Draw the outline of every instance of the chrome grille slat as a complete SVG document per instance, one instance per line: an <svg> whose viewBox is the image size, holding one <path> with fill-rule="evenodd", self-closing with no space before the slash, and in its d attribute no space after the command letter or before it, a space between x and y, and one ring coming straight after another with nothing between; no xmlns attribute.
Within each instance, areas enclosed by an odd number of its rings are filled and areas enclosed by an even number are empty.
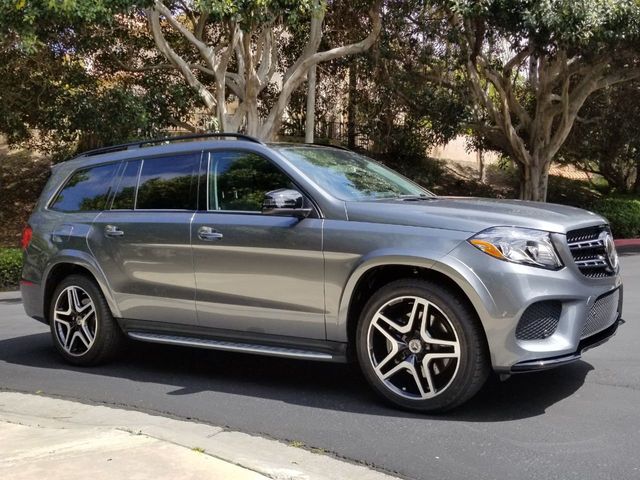
<svg viewBox="0 0 640 480"><path fill-rule="evenodd" d="M581 241L577 241L569 243L569 247L572 251L579 250L585 250L595 248L604 248L604 244L601 240L597 239L595 240Z"/></svg>
<svg viewBox="0 0 640 480"><path fill-rule="evenodd" d="M600 236L602 232L609 228L605 225L601 225L567 232L567 243L575 263L582 274L589 278L597 279L614 275L615 273L609 264L607 257L606 245Z"/></svg>

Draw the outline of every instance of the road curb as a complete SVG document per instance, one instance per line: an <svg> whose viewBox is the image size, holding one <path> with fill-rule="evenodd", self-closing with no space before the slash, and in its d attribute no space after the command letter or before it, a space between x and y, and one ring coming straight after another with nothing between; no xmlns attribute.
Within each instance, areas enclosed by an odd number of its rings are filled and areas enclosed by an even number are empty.
<svg viewBox="0 0 640 480"><path fill-rule="evenodd" d="M0 301L20 301L21 299L21 292L19 291L8 291L4 292L0 291Z"/></svg>
<svg viewBox="0 0 640 480"><path fill-rule="evenodd" d="M58 428L102 428L119 430L148 437L202 452L231 464L253 471L271 479L284 480L353 480L392 480L396 478L364 466L351 463L320 453L316 453L277 441L238 432L229 431L224 428L109 407L90 405L38 395L0 391L0 420L30 426Z"/></svg>
<svg viewBox="0 0 640 480"><path fill-rule="evenodd" d="M621 253L640 253L640 237L635 239L618 239L614 241L617 250Z"/></svg>

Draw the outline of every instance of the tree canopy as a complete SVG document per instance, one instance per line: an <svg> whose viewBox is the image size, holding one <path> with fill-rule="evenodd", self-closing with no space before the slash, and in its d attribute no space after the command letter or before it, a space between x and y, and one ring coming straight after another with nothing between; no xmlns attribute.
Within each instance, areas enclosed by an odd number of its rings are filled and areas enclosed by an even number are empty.
<svg viewBox="0 0 640 480"><path fill-rule="evenodd" d="M550 165L560 159L596 171L619 183L610 172L614 163L633 172L633 122L629 121L628 136L613 160L580 146L575 135L587 135L612 145L619 139L604 135L618 111L626 111L631 119L638 114L624 88L640 79L640 2L636 0L337 0L63 0L0 0L0 130L12 141L56 151L113 143L170 129L241 131L266 139L276 138L285 126L299 125L316 102L306 102L309 91L304 88L311 73L317 70L318 110L310 112L310 118L331 121L346 118L348 143L353 147L356 130L367 138L368 149L403 162L425 155L427 147L462 134L470 136L474 147L497 151L518 165L522 199L545 200ZM636 177L628 173L627 190Z"/></svg>

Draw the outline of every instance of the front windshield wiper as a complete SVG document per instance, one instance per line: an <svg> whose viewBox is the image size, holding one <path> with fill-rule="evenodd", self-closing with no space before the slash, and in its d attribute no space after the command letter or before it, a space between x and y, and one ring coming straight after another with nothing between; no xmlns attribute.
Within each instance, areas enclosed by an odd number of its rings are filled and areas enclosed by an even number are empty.
<svg viewBox="0 0 640 480"><path fill-rule="evenodd" d="M396 198L403 201L416 201L429 200L433 200L437 198L435 195L431 196L424 194L420 194L418 195L401 195L397 197L394 198Z"/></svg>

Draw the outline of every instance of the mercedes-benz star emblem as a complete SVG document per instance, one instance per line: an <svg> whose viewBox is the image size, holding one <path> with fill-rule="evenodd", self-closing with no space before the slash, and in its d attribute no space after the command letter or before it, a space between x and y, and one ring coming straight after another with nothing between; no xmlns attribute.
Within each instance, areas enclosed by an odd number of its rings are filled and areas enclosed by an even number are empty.
<svg viewBox="0 0 640 480"><path fill-rule="evenodd" d="M608 262L610 267L615 271L617 270L618 266L618 257L612 235L606 230L601 233L599 237L602 242L606 252Z"/></svg>

